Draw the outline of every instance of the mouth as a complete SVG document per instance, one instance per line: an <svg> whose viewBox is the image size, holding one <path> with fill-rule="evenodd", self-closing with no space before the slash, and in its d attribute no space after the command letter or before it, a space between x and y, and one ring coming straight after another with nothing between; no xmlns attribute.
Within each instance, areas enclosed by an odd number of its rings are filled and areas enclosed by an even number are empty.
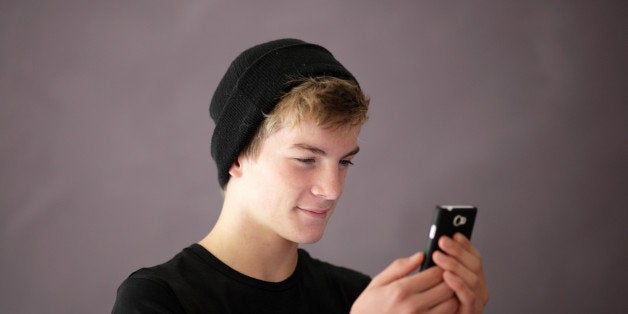
<svg viewBox="0 0 628 314"><path fill-rule="evenodd" d="M304 213L310 217L317 219L323 219L327 218L327 215L330 211L330 209L320 208L305 208L297 207L300 211Z"/></svg>

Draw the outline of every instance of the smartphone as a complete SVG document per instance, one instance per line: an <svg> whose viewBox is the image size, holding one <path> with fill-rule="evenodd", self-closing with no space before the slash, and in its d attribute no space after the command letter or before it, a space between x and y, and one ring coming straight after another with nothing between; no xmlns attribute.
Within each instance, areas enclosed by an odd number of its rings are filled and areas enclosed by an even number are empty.
<svg viewBox="0 0 628 314"><path fill-rule="evenodd" d="M451 237L457 232L461 233L470 239L474 224L475 219L477 212L477 207L470 205L438 205L434 211L433 222L430 228L427 242L425 250L425 258L420 270L421 271L435 265L432 259L432 255L436 250L440 250L438 243L439 238L444 235Z"/></svg>

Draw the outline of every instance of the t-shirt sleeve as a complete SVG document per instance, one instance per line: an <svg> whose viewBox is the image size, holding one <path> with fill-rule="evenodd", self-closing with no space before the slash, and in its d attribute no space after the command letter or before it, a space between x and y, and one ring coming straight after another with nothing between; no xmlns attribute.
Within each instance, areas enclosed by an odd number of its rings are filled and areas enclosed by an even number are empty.
<svg viewBox="0 0 628 314"><path fill-rule="evenodd" d="M112 312L116 314L121 313L184 313L183 309L174 293L166 284L153 279L129 277L121 284L117 291L117 297Z"/></svg>

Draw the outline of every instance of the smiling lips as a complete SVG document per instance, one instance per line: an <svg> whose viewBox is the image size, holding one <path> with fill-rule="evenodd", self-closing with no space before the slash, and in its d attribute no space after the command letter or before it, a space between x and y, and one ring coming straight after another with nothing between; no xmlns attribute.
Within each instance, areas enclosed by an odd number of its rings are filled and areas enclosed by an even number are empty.
<svg viewBox="0 0 628 314"><path fill-rule="evenodd" d="M327 213L331 210L329 209L321 209L317 208L313 209L307 209L299 207L296 208L300 209L303 212L314 218L323 219L327 217Z"/></svg>

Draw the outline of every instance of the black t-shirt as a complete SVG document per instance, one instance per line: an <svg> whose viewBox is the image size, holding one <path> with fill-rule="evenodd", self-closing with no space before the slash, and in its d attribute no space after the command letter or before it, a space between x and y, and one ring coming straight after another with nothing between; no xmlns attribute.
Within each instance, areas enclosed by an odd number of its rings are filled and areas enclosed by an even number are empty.
<svg viewBox="0 0 628 314"><path fill-rule="evenodd" d="M314 259L305 250L299 249L297 266L293 274L284 281L275 283L258 280L239 273L222 262L198 244L193 244L165 263L154 267L141 269L131 274L118 289L117 297L112 313L296 313L348 313L353 302L369 283L370 277L358 272Z"/></svg>

